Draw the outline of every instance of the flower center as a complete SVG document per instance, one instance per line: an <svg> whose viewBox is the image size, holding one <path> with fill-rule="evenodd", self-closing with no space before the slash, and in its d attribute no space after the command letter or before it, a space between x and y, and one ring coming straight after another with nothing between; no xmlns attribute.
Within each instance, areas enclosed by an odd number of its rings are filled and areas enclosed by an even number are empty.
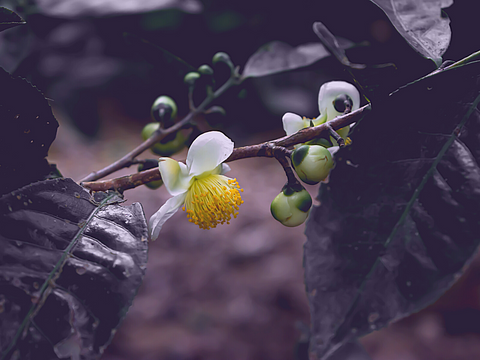
<svg viewBox="0 0 480 360"><path fill-rule="evenodd" d="M237 218L239 207L243 202L241 198L240 192L243 192L236 179L231 179L222 175L210 175L194 181L187 193L185 201L185 205L181 210L186 210L189 221L194 223L203 229L215 228L219 224L228 223L232 216Z"/></svg>

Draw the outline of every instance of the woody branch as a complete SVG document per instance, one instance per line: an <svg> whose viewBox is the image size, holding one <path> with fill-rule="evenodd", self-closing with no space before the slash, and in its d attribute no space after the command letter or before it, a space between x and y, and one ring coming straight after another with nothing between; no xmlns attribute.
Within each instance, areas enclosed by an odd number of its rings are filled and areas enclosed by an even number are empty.
<svg viewBox="0 0 480 360"><path fill-rule="evenodd" d="M311 140L331 132L330 128L337 130L358 121L371 109L371 105L369 104L356 110L344 115L339 116L329 122L300 130L292 135L254 145L235 148L230 156L225 162L229 162L241 159L255 157L275 157L275 153L281 149L285 150L287 148L300 143L304 143ZM85 181L80 184L92 191L103 191L112 190L122 192L126 190L134 188L155 180L161 180L161 176L158 167L133 174L117 178L99 181Z"/></svg>

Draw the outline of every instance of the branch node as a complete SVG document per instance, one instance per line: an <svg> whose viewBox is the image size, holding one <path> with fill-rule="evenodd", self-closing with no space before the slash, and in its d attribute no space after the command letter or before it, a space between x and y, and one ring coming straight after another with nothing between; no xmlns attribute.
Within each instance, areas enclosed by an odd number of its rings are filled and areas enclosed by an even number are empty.
<svg viewBox="0 0 480 360"><path fill-rule="evenodd" d="M345 143L343 138L334 130L328 122L324 124L326 125L326 126L329 131L330 134L335 140L337 142L339 147L341 148L345 147Z"/></svg>

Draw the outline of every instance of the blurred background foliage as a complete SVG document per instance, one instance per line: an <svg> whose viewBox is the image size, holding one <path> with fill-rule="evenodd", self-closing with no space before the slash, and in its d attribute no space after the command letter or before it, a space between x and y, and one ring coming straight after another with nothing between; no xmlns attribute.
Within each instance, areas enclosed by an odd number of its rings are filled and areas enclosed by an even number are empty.
<svg viewBox="0 0 480 360"><path fill-rule="evenodd" d="M68 116L86 136L96 137L101 125L97 104L105 97L113 97L128 115L135 119L146 119L153 100L160 94L168 94L178 102L181 115L187 112L187 101L181 73L175 71L150 47L139 44L140 39L144 39L180 57L195 68L210 61L215 52L224 51L230 55L234 63L243 67L249 57L261 46L273 40L281 40L293 46L318 41L311 28L314 21L322 21L332 33L358 44L368 42L369 46L359 46L347 52L352 62L372 64L394 62L398 67L409 68L410 81L434 68L432 64L415 53L395 30L381 10L370 1L301 1L280 3L265 1L226 2L219 0L152 0L148 1L78 0L26 0L22 1L2 0L0 4L15 11L27 21L27 25L0 34L0 65L8 71L26 78L43 90ZM240 136L278 126L278 119L286 110L313 117L317 115L316 97L311 95L317 91L319 84L329 79L350 78L331 57L299 71L246 81L244 90L234 89L221 100L229 115L223 125L234 127ZM468 0L459 0L446 10L452 20L453 37L451 46L445 55L444 59L458 59L476 50L474 41L466 41L468 32L474 24L472 12L468 12ZM222 78L222 69L217 69L216 77Z"/></svg>

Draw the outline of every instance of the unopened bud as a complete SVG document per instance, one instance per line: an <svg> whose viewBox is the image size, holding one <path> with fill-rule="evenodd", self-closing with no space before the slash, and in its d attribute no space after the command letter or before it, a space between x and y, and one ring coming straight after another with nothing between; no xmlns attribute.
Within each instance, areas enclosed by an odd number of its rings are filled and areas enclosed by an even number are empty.
<svg viewBox="0 0 480 360"><path fill-rule="evenodd" d="M306 219L308 217L309 211L312 205L312 200L310 194L298 183L292 186L287 183L282 190L282 192L275 197L271 204L271 212L273 217L282 224L289 227L294 227L302 224Z"/></svg>
<svg viewBox="0 0 480 360"><path fill-rule="evenodd" d="M180 151L185 147L185 143L186 139L181 131L177 131L176 133L170 134L155 144L150 148L152 152L158 155L163 156L170 156ZM142 136L143 140L145 140L152 136L153 133L159 128L160 124L156 122L157 123L150 123L145 126L142 131Z"/></svg>
<svg viewBox="0 0 480 360"><path fill-rule="evenodd" d="M227 64L232 71L234 67L234 66L229 56L229 55L224 52L218 52L213 56L212 60L212 64L215 65L220 62Z"/></svg>
<svg viewBox="0 0 480 360"><path fill-rule="evenodd" d="M205 65L201 65L198 69L198 72L203 75L213 75L213 70L209 65L203 64Z"/></svg>
<svg viewBox="0 0 480 360"><path fill-rule="evenodd" d="M291 157L292 163L297 174L302 181L308 184L313 185L325 179L329 173L334 164L332 156L329 150L322 146L318 145L302 145L293 151Z"/></svg>
<svg viewBox="0 0 480 360"><path fill-rule="evenodd" d="M151 108L151 118L157 121L162 122L168 121L175 118L177 114L177 106L175 102L171 97L167 96L159 96L154 102Z"/></svg>
<svg viewBox="0 0 480 360"><path fill-rule="evenodd" d="M200 78L200 74L197 72L190 72L186 74L184 78L184 83L190 86L193 86L198 79Z"/></svg>

